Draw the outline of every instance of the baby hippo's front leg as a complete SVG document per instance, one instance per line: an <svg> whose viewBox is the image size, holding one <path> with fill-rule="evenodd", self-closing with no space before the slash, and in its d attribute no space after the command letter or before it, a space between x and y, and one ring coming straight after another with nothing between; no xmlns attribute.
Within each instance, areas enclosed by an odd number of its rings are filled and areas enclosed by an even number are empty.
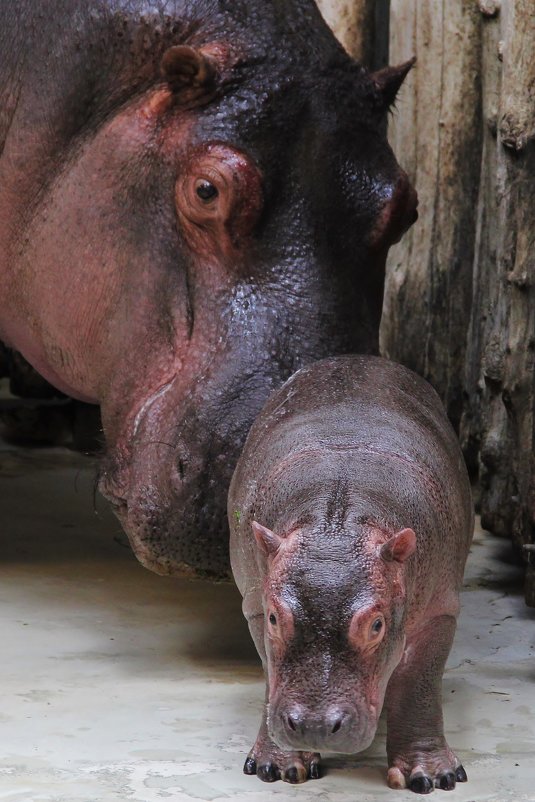
<svg viewBox="0 0 535 802"><path fill-rule="evenodd" d="M320 775L320 754L313 752L291 751L281 750L275 743L269 735L267 718L269 706L265 703L260 729L255 744L247 756L244 766L244 773L250 775L256 774L259 779L265 782L273 782L280 779L289 783L296 784L304 782L308 779L318 779Z"/></svg>
<svg viewBox="0 0 535 802"><path fill-rule="evenodd" d="M404 657L389 681L386 698L388 729L387 738L388 770L388 784L393 788L408 788L417 793L428 794L436 787L445 790L452 790L458 782L465 782L467 778L466 772L446 742L443 731L441 690L444 666L451 647L456 625L455 619L451 616L441 616L431 620L408 641Z"/></svg>

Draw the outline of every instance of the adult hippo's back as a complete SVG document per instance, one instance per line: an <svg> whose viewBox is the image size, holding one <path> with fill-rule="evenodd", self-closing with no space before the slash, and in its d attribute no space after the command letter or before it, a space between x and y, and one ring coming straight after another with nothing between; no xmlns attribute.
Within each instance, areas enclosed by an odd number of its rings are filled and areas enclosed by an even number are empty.
<svg viewBox="0 0 535 802"><path fill-rule="evenodd" d="M70 395L101 404L106 448L99 485L113 504L140 561L158 573L203 572L218 575L228 572L226 490L247 431L270 391L303 364L330 354L377 351L386 251L415 218L416 197L384 138L386 113L411 64L370 75L350 59L330 33L312 0L207 0L175 2L58 0L0 0L0 339L21 352L43 376Z"/></svg>

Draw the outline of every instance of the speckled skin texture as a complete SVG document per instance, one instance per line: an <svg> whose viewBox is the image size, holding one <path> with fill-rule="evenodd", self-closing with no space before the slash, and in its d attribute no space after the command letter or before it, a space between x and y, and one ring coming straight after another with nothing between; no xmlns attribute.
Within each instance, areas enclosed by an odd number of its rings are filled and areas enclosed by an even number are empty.
<svg viewBox="0 0 535 802"><path fill-rule="evenodd" d="M415 197L384 136L388 108L408 68L371 75L346 56L311 0L71 0L5 0L0 11L0 338L22 353L42 375L69 394L101 405L105 442L100 488L112 503L141 562L159 573L226 575L229 570L226 500L228 485L247 432L269 392L301 366L329 354L377 351L386 252L415 217Z"/></svg>
<svg viewBox="0 0 535 802"><path fill-rule="evenodd" d="M388 784L426 794L436 786L448 790L467 776L444 739L441 704L441 676L453 638L459 606L458 596L473 529L473 515L469 479L457 441L436 392L416 374L394 363L370 355L327 359L301 370L272 395L250 431L231 484L228 509L231 532L231 560L235 579L243 597L243 609L266 673L266 708L258 738L246 762L245 771L268 781L280 778L294 783L318 776L320 751L355 753L371 743L383 704L387 712Z"/></svg>

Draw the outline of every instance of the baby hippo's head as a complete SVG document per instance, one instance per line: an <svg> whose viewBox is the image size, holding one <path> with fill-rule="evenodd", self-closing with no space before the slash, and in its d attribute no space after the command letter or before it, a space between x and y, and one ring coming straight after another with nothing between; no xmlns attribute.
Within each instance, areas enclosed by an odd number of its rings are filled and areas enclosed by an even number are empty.
<svg viewBox="0 0 535 802"><path fill-rule="evenodd" d="M361 523L355 533L324 534L299 527L282 537L254 521L253 529L265 577L263 593L264 627L269 688L268 721L269 733L280 748L287 750L356 753L366 748L373 741L389 678L401 659L405 644L405 596L406 562L416 549L416 536L410 528L391 533L370 522Z"/></svg>

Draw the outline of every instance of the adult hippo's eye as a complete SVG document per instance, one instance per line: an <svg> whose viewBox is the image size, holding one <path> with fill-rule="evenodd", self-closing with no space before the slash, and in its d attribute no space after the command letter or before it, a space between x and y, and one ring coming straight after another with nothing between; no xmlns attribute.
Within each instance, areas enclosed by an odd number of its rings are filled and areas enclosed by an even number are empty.
<svg viewBox="0 0 535 802"><path fill-rule="evenodd" d="M204 203L208 203L216 198L219 194L218 190L209 180L201 179L196 182L195 190L197 195Z"/></svg>
<svg viewBox="0 0 535 802"><path fill-rule="evenodd" d="M277 622L277 618L276 618L275 614L271 613L269 616L269 621L272 626L276 626Z"/></svg>
<svg viewBox="0 0 535 802"><path fill-rule="evenodd" d="M175 203L180 230L190 248L202 257L203 262L210 261L214 263L224 261L235 265L234 255L252 239L255 225L260 215L263 203L262 175L254 160L246 154L220 143L208 143L180 161L175 188Z"/></svg>

